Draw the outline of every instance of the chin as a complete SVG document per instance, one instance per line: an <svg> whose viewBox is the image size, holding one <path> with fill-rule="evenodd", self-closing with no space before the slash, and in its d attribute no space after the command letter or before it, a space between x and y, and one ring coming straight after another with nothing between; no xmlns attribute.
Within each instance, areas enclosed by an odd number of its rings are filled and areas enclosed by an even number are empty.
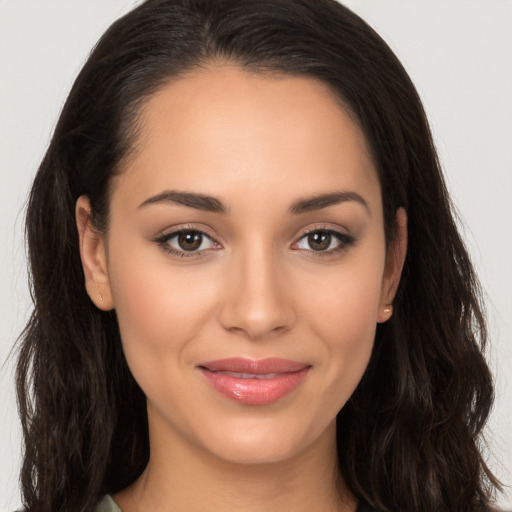
<svg viewBox="0 0 512 512"><path fill-rule="evenodd" d="M275 425L271 427L258 424L239 426L231 429L229 436L225 430L219 432L213 431L205 443L210 452L219 458L231 463L244 464L271 464L283 462L292 459L302 452L307 451L308 447L316 442L309 432L293 432L293 427L286 429Z"/></svg>
<svg viewBox="0 0 512 512"><path fill-rule="evenodd" d="M231 463L247 465L276 464L287 461L293 458L296 453L289 447L284 447L279 442L265 443L267 444L260 443L233 443L229 446L222 447L222 449L216 450L212 453L219 458Z"/></svg>

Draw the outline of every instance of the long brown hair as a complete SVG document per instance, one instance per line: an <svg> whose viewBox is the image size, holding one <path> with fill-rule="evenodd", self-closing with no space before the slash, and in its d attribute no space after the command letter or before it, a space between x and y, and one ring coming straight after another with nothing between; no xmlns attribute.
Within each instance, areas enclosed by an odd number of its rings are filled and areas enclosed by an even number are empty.
<svg viewBox="0 0 512 512"><path fill-rule="evenodd" d="M229 61L252 71L314 77L328 84L362 127L374 156L382 190L386 238L393 238L396 208L404 207L408 212L409 248L392 320L378 326L371 362L354 395L338 415L338 454L341 476L356 497L386 512L474 512L484 510L497 483L481 457L481 434L493 400L493 383L483 355L486 333L479 286L456 225L425 114L412 82L391 50L364 21L334 0L148 0L112 25L97 44L73 86L32 187L26 221L34 310L21 338L16 384L25 443L21 481L25 507L28 512L92 511L101 495L125 488L140 475L148 461L149 451L145 397L130 373L124 359L115 312L98 311L85 292L74 215L75 202L82 193L89 196L97 229L108 227L109 184L129 154L138 131L137 118L143 104L158 88L189 70L213 60Z"/></svg>

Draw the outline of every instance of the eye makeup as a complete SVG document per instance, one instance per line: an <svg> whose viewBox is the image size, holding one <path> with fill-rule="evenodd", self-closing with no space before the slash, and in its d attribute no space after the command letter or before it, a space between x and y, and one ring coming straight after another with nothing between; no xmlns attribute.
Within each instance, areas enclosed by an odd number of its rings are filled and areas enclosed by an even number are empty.
<svg viewBox="0 0 512 512"><path fill-rule="evenodd" d="M158 244L164 251L172 255L181 258L196 257L203 257L207 255L207 251L217 250L223 247L220 244L212 239L209 235L202 230L189 226L181 228L175 229L169 232L165 232L154 239L154 242Z"/></svg>
<svg viewBox="0 0 512 512"><path fill-rule="evenodd" d="M354 236L331 228L323 227L316 227L306 231L297 242L293 244L291 249L297 250L301 250L309 252L311 257L315 256L332 256L344 251L355 245L356 239ZM307 244L311 248L304 247ZM296 249L293 246L297 247Z"/></svg>
<svg viewBox="0 0 512 512"><path fill-rule="evenodd" d="M155 238L154 242L167 253L180 258L201 257L207 256L210 251L222 249L222 245L201 229L189 225L165 232ZM356 237L330 227L321 226L308 229L302 233L299 239L291 245L291 250L304 252L310 257L323 257L334 256L348 249L356 244Z"/></svg>

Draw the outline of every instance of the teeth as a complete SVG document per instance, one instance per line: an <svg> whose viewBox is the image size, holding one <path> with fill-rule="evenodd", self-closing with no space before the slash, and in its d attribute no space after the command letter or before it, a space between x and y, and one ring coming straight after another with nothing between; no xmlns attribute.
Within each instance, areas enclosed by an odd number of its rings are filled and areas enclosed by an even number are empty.
<svg viewBox="0 0 512 512"><path fill-rule="evenodd" d="M281 375L280 373L259 374L245 373L226 371L215 371L214 373L222 374L227 375L238 378L249 379L268 379L277 377Z"/></svg>

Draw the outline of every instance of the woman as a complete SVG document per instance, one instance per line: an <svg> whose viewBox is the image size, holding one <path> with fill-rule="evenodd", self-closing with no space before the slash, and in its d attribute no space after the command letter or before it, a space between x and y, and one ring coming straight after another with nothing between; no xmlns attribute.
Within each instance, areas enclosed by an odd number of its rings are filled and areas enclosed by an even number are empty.
<svg viewBox="0 0 512 512"><path fill-rule="evenodd" d="M423 109L408 75L383 41L358 16L331 0L149 0L114 24L100 40L71 91L32 190L26 221L36 309L24 334L18 369L18 387L26 444L22 483L27 510L96 510L156 510L291 510L474 511L487 509L496 482L479 453L479 440L492 400L492 381L482 353L486 337L476 278L456 228Z"/></svg>

